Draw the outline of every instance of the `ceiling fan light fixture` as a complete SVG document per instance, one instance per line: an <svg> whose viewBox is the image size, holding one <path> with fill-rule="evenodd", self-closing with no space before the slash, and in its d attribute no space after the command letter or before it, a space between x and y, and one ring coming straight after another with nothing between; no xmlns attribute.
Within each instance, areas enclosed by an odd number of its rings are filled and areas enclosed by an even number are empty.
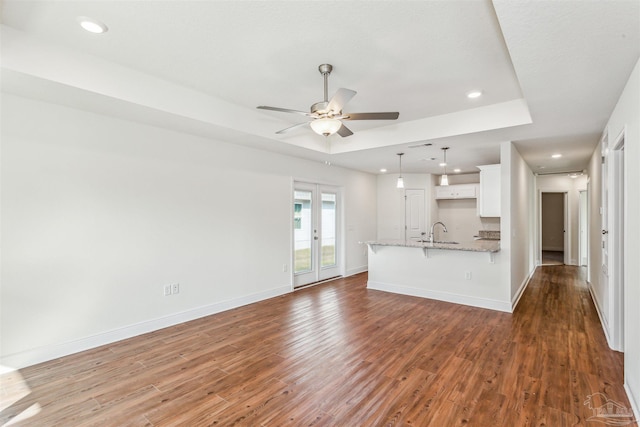
<svg viewBox="0 0 640 427"><path fill-rule="evenodd" d="M321 118L311 121L310 125L314 132L320 135L328 136L332 135L338 131L342 125L341 121L337 119L327 118Z"/></svg>

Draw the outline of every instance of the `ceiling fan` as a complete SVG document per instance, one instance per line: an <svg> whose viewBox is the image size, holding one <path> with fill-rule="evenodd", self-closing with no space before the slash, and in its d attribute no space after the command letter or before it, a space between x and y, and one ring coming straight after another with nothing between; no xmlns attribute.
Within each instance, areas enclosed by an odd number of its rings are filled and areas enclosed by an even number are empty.
<svg viewBox="0 0 640 427"><path fill-rule="evenodd" d="M345 104L349 102L356 94L355 91L343 88L339 89L329 101L328 96L328 77L333 68L331 64L321 64L318 68L324 79L324 101L314 103L310 108L310 112L276 107L264 106L258 106L259 109L298 114L312 118L311 121L300 123L294 125L276 132L276 134L282 134L301 127L308 125L317 133L321 135L328 136L337 133L342 137L350 136L354 133L344 125L341 120L396 120L399 116L398 112L351 113L343 113L342 110Z"/></svg>

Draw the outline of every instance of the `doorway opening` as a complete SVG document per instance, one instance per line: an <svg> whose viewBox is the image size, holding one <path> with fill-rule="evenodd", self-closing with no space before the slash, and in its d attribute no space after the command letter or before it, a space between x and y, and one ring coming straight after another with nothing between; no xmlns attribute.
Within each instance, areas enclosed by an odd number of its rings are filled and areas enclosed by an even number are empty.
<svg viewBox="0 0 640 427"><path fill-rule="evenodd" d="M566 203L567 193L543 192L541 195L541 234L540 238L541 244L541 265L562 265L567 263L566 238L567 219L566 210Z"/></svg>

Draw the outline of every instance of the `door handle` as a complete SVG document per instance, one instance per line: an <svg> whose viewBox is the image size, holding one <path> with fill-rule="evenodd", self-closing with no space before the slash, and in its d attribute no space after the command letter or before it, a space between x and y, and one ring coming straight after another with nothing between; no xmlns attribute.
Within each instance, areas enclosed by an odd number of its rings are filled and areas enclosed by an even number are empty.
<svg viewBox="0 0 640 427"><path fill-rule="evenodd" d="M608 230L602 230L602 234L604 235L608 234Z"/></svg>
<svg viewBox="0 0 640 427"><path fill-rule="evenodd" d="M318 240L318 236L314 236L314 240Z"/></svg>

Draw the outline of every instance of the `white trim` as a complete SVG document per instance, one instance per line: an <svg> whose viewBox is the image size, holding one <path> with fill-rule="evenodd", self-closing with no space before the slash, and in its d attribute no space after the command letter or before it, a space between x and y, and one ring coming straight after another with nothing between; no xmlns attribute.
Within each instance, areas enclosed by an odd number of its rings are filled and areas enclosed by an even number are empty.
<svg viewBox="0 0 640 427"><path fill-rule="evenodd" d="M439 291L427 290L372 281L367 281L367 288L370 289L406 295L431 299L470 306L511 313L511 304L508 302L462 295Z"/></svg>
<svg viewBox="0 0 640 427"><path fill-rule="evenodd" d="M347 277L362 273L368 271L368 265L363 265L365 266L362 266L350 269L345 272L344 277Z"/></svg>
<svg viewBox="0 0 640 427"><path fill-rule="evenodd" d="M607 342L610 348L614 349L611 342L608 330L608 325L604 317L602 316L600 304L596 293L590 283L588 283L588 288L598 315L602 329L603 329Z"/></svg>
<svg viewBox="0 0 640 427"><path fill-rule="evenodd" d="M625 162L624 148L626 135L626 127L619 134L610 148L607 159L610 163L608 169L609 180L608 191L608 223L606 227L609 232L608 250L609 302L609 310L612 341L615 346L611 347L619 351L624 351L624 333L625 327L624 314L625 310L624 293L624 251L626 211L626 173L627 166Z"/></svg>
<svg viewBox="0 0 640 427"><path fill-rule="evenodd" d="M514 296L512 297L511 312L513 312L517 306L529 283L534 274L535 274L537 267L534 267L533 269L525 279Z"/></svg>
<svg viewBox="0 0 640 427"><path fill-rule="evenodd" d="M542 265L542 250L559 251L564 251L564 256L563 263L569 265L570 254L573 248L572 247L570 235L571 225L570 209L568 197L570 189L566 189L563 185L562 187L547 189L547 187L539 187L537 196L538 200L537 225L537 247L538 251L537 256L539 257L537 261L538 265ZM542 197L543 193L550 193L563 194L563 225L564 229L563 236L563 248L554 247L554 250L548 247L542 248Z"/></svg>
<svg viewBox="0 0 640 427"><path fill-rule="evenodd" d="M168 327L232 309L282 295L290 293L291 289L289 285L284 285L270 290L185 311L123 327L101 333L65 343L49 345L35 348L12 354L2 356L1 365L18 369L94 348Z"/></svg>
<svg viewBox="0 0 640 427"><path fill-rule="evenodd" d="M640 405L638 400L625 380L624 385L624 390L626 391L627 397L631 405L631 408L634 414L634 418L637 420L640 420Z"/></svg>

